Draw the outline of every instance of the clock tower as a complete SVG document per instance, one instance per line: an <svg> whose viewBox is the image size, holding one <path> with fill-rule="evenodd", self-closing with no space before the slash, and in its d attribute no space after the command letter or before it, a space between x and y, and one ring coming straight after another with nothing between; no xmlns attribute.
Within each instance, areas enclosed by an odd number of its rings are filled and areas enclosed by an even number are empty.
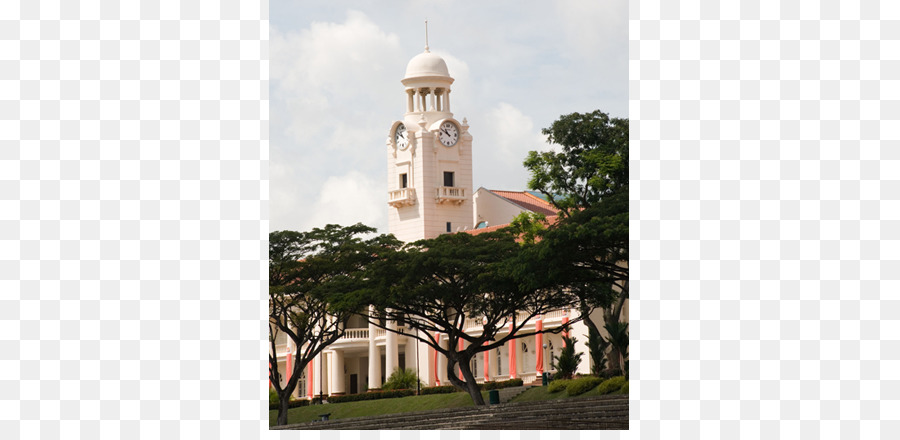
<svg viewBox="0 0 900 440"><path fill-rule="evenodd" d="M424 52L413 57L408 64L405 76L401 81L404 87L406 111L402 119L394 121L390 128L387 140L388 178L389 231L405 243L425 238L432 238L444 233L472 228L472 139L466 119L461 122L454 118L450 105L451 84L455 81L450 75L445 61L439 56L431 53L427 45Z"/></svg>

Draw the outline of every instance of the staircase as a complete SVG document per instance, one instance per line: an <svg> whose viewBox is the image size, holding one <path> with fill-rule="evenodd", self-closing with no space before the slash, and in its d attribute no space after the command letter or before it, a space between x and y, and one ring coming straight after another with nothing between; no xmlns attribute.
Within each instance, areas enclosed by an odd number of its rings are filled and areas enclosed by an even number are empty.
<svg viewBox="0 0 900 440"><path fill-rule="evenodd" d="M525 386L520 386L518 387L511 387L505 388L498 390L499 392L500 403L502 404L510 402L514 398L521 394L529 388Z"/></svg>
<svg viewBox="0 0 900 440"><path fill-rule="evenodd" d="M627 395L576 398L536 402L510 403L480 407L471 407L357 418L342 419L274 427L269 429L306 430L436 430L440 429L463 430L533 430L542 429L603 430L607 429L624 430L629 428L629 401Z"/></svg>

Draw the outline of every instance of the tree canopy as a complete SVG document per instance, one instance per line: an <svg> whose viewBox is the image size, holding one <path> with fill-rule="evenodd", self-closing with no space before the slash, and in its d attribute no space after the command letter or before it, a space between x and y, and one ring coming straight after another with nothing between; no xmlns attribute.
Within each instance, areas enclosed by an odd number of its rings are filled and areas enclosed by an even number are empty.
<svg viewBox="0 0 900 440"><path fill-rule="evenodd" d="M301 375L308 363L326 347L344 335L343 321L365 305L358 301L358 293L365 285L365 270L384 250L399 246L399 242L391 236L382 235L367 239L360 237L375 232L373 228L360 224L350 226L328 225L308 232L280 231L269 233L269 324L270 330L269 379L279 396L280 404L277 424L285 424L287 420L287 405ZM277 365L276 338L279 333L287 335L296 347L297 351L288 382L283 387Z"/></svg>
<svg viewBox="0 0 900 440"><path fill-rule="evenodd" d="M452 384L469 392L476 404L483 406L484 402L468 362L478 353L498 348L510 340L535 334L533 330L523 331L526 322L535 316L562 307L571 300L563 291L542 288L539 277L522 275L533 270L531 258L508 230L479 234L447 234L407 245L402 251L384 255L372 268L370 275L372 289L368 300L385 314L387 318L404 323L407 328L418 330L413 334L407 331L406 336L417 338L448 358L447 373ZM467 319L474 319L482 325L481 331L469 334L465 331ZM449 343L444 348L436 337L436 333L446 335ZM453 370L458 366L465 380L460 380ZM369 321L384 328L375 315ZM458 350L459 341L464 341L465 348Z"/></svg>
<svg viewBox="0 0 900 440"><path fill-rule="evenodd" d="M524 164L531 174L529 187L546 195L549 201L560 210L560 219L541 233L540 247L543 258L548 262L548 275L561 285L565 285L577 298L582 317L589 328L597 332L598 326L588 317L595 308L603 308L605 322L618 321L625 301L628 296L628 214L629 210L628 177L628 119L610 117L597 109L590 113L574 113L562 116L543 132L559 151L529 152ZM611 353L611 364L618 364L617 353Z"/></svg>

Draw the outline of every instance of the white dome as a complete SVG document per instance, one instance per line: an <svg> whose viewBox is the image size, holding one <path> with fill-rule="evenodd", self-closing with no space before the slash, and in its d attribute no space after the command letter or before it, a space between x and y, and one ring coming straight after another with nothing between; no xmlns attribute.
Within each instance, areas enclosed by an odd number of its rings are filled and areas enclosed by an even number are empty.
<svg viewBox="0 0 900 440"><path fill-rule="evenodd" d="M412 58L408 64L405 75L405 79L413 78L442 76L443 77L450 77L448 69L444 60L439 56L427 51Z"/></svg>

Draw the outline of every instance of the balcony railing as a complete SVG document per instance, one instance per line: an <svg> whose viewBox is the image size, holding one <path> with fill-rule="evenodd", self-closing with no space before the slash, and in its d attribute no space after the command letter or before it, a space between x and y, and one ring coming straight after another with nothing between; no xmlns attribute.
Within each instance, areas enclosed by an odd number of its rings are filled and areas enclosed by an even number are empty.
<svg viewBox="0 0 900 440"><path fill-rule="evenodd" d="M544 320L546 320L565 317L566 313L566 309L558 309L560 310L555 310L548 313L544 314Z"/></svg>
<svg viewBox="0 0 900 440"><path fill-rule="evenodd" d="M438 203L450 202L460 204L466 199L466 195L465 188L459 187L438 187L436 190L436 199Z"/></svg>
<svg viewBox="0 0 900 440"><path fill-rule="evenodd" d="M399 207L412 205L416 203L416 193L414 188L403 188L401 189L389 191L389 197L388 204L393 207Z"/></svg>
<svg viewBox="0 0 900 440"><path fill-rule="evenodd" d="M368 339L369 331L367 328L362 329L346 329L345 333L342 339Z"/></svg>

